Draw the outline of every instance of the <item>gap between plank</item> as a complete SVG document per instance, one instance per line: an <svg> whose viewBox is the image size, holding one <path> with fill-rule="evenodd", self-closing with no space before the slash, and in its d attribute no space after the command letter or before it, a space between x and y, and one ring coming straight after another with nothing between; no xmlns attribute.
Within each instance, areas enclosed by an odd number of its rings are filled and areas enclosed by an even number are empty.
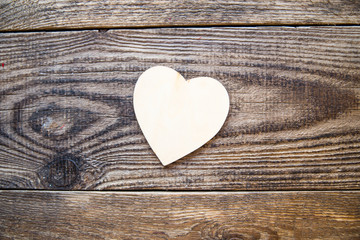
<svg viewBox="0 0 360 240"><path fill-rule="evenodd" d="M7 189L0 189L0 193L3 192L61 192L65 193L68 192L87 193L94 192L92 193L110 192L124 194L134 194L138 193L151 194L180 194L178 193L185 194L215 194L219 193L224 194L242 194L265 193L310 193L319 192L324 193L347 192L359 192L360 194L360 189L354 189L332 190L322 190L318 189L312 190L313 189L290 190L67 190L55 189L51 190L47 189L20 189L11 188Z"/></svg>
<svg viewBox="0 0 360 240"><path fill-rule="evenodd" d="M220 27L229 28L233 27L242 28L268 27L294 27L292 28L302 27L356 27L360 26L360 24L302 24L291 24L287 25L279 24L250 24L244 25L238 24L231 25L223 24L225 25L219 24L213 25L183 25L173 26L169 25L159 26L133 26L105 28L87 28L53 29L24 30L10 31L0 31L0 33L13 33L36 32L54 32L77 31L83 31L96 30L105 32L109 30L124 30L129 29L127 30L136 29L160 29L167 28L165 29L184 28L211 28Z"/></svg>

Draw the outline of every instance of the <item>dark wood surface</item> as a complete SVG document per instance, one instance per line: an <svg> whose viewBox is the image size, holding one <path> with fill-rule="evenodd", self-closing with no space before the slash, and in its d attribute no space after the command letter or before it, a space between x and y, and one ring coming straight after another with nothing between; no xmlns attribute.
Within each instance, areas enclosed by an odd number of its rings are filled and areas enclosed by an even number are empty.
<svg viewBox="0 0 360 240"><path fill-rule="evenodd" d="M178 239L310 239L360 239L360 197L358 193L350 192L282 192L250 193L218 192L172 193L150 192L145 193L133 192L78 192L16 191L0 191L0 199L2 206L0 210L0 239L10 239L14 236L18 239Z"/></svg>
<svg viewBox="0 0 360 240"><path fill-rule="evenodd" d="M0 0L0 239L360 239L360 6L358 0L266 1L111 1L48 1ZM231 102L230 112L224 126L215 138L195 152L164 168L149 147L140 130L133 112L132 97L135 82L142 72L156 64L172 67L188 78L207 76L218 79L228 90Z"/></svg>
<svg viewBox="0 0 360 240"><path fill-rule="evenodd" d="M304 28L274 27L258 27L254 28L190 28L138 30L113 30L106 32L90 31L31 33L5 33L0 41L1 56L6 65L2 69L1 80L1 116L0 155L1 167L0 184L4 188L48 189L202 189L270 190L275 189L358 189L360 172L360 113L359 109L360 27L316 27ZM186 77L209 76L220 80L228 90L231 100L230 112L223 128L215 138L203 147L181 160L164 168L149 147L140 130L133 111L132 95L135 82L142 72L154 65L172 66Z"/></svg>
<svg viewBox="0 0 360 240"><path fill-rule="evenodd" d="M192 1L184 0L173 1L169 0L141 0L127 1L101 0L75 1L65 0L55 1L49 0L39 1L17 0L0 0L0 31L9 31L69 29L82 29L105 28L161 26L197 26L220 25L310 25L323 24L327 25L338 24L360 24L360 4L358 0L304 0L300 1L288 0L243 0L237 1L215 0Z"/></svg>

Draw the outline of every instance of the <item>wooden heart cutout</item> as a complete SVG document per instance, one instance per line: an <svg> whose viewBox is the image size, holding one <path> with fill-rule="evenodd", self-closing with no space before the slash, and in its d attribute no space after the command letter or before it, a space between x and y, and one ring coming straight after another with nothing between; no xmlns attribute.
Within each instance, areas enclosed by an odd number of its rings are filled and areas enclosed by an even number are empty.
<svg viewBox="0 0 360 240"><path fill-rule="evenodd" d="M199 77L187 81L176 71L170 68L161 66L157 66L149 69L140 76L136 84L133 97L135 114L145 137L153 150L164 166L169 164L181 158L197 149L214 137L221 128L224 123L229 111L229 96L224 86L218 81L209 77Z"/></svg>

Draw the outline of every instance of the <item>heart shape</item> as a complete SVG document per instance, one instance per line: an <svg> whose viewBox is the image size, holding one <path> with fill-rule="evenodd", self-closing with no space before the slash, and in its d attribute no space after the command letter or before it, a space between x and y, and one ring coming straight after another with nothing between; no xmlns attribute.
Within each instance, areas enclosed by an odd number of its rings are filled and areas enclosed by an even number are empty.
<svg viewBox="0 0 360 240"><path fill-rule="evenodd" d="M135 86L133 99L134 105L134 110L141 129L149 144L164 166L169 164L181 158L197 149L214 137L221 128L224 123L229 111L229 96L224 86L218 81L212 78L206 77L199 77L187 81L176 71L170 68L161 66L157 66L149 69L140 76Z"/></svg>

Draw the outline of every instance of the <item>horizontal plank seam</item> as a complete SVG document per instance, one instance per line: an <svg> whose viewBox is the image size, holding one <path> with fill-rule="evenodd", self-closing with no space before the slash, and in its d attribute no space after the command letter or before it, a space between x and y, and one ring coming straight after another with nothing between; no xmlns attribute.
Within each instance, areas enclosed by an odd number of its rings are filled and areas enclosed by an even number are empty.
<svg viewBox="0 0 360 240"><path fill-rule="evenodd" d="M263 193L310 193L319 192L324 193L347 192L356 192L360 193L360 189L345 189L337 190L339 189L329 190L318 189L310 190L303 189L299 190L241 190L65 190L55 189L51 190L47 189L8 189L0 188L0 193L3 192L57 192L68 193L72 192L83 193L98 193L105 192L109 193L109 192L126 194L141 193L157 193L161 194L163 193L168 194L166 193L173 194L183 193L190 194L211 194L215 193L230 194L240 194Z"/></svg>
<svg viewBox="0 0 360 240"><path fill-rule="evenodd" d="M130 26L110 28L73 28L69 29L65 28L61 29L57 29L29 30L4 31L0 31L0 33L12 33L35 32L54 32L77 31L81 31L96 30L105 32L109 30L120 30L143 29L160 29L164 28L168 29L183 28L200 28L227 27L249 28L260 27L295 27L293 28L300 27L342 27L340 26L349 27L356 27L360 26L360 24L288 24L290 25L284 24L273 24L269 25L265 24L250 24L244 25L238 24L228 25L216 24L214 25L178 25L174 26L170 25L158 26Z"/></svg>

